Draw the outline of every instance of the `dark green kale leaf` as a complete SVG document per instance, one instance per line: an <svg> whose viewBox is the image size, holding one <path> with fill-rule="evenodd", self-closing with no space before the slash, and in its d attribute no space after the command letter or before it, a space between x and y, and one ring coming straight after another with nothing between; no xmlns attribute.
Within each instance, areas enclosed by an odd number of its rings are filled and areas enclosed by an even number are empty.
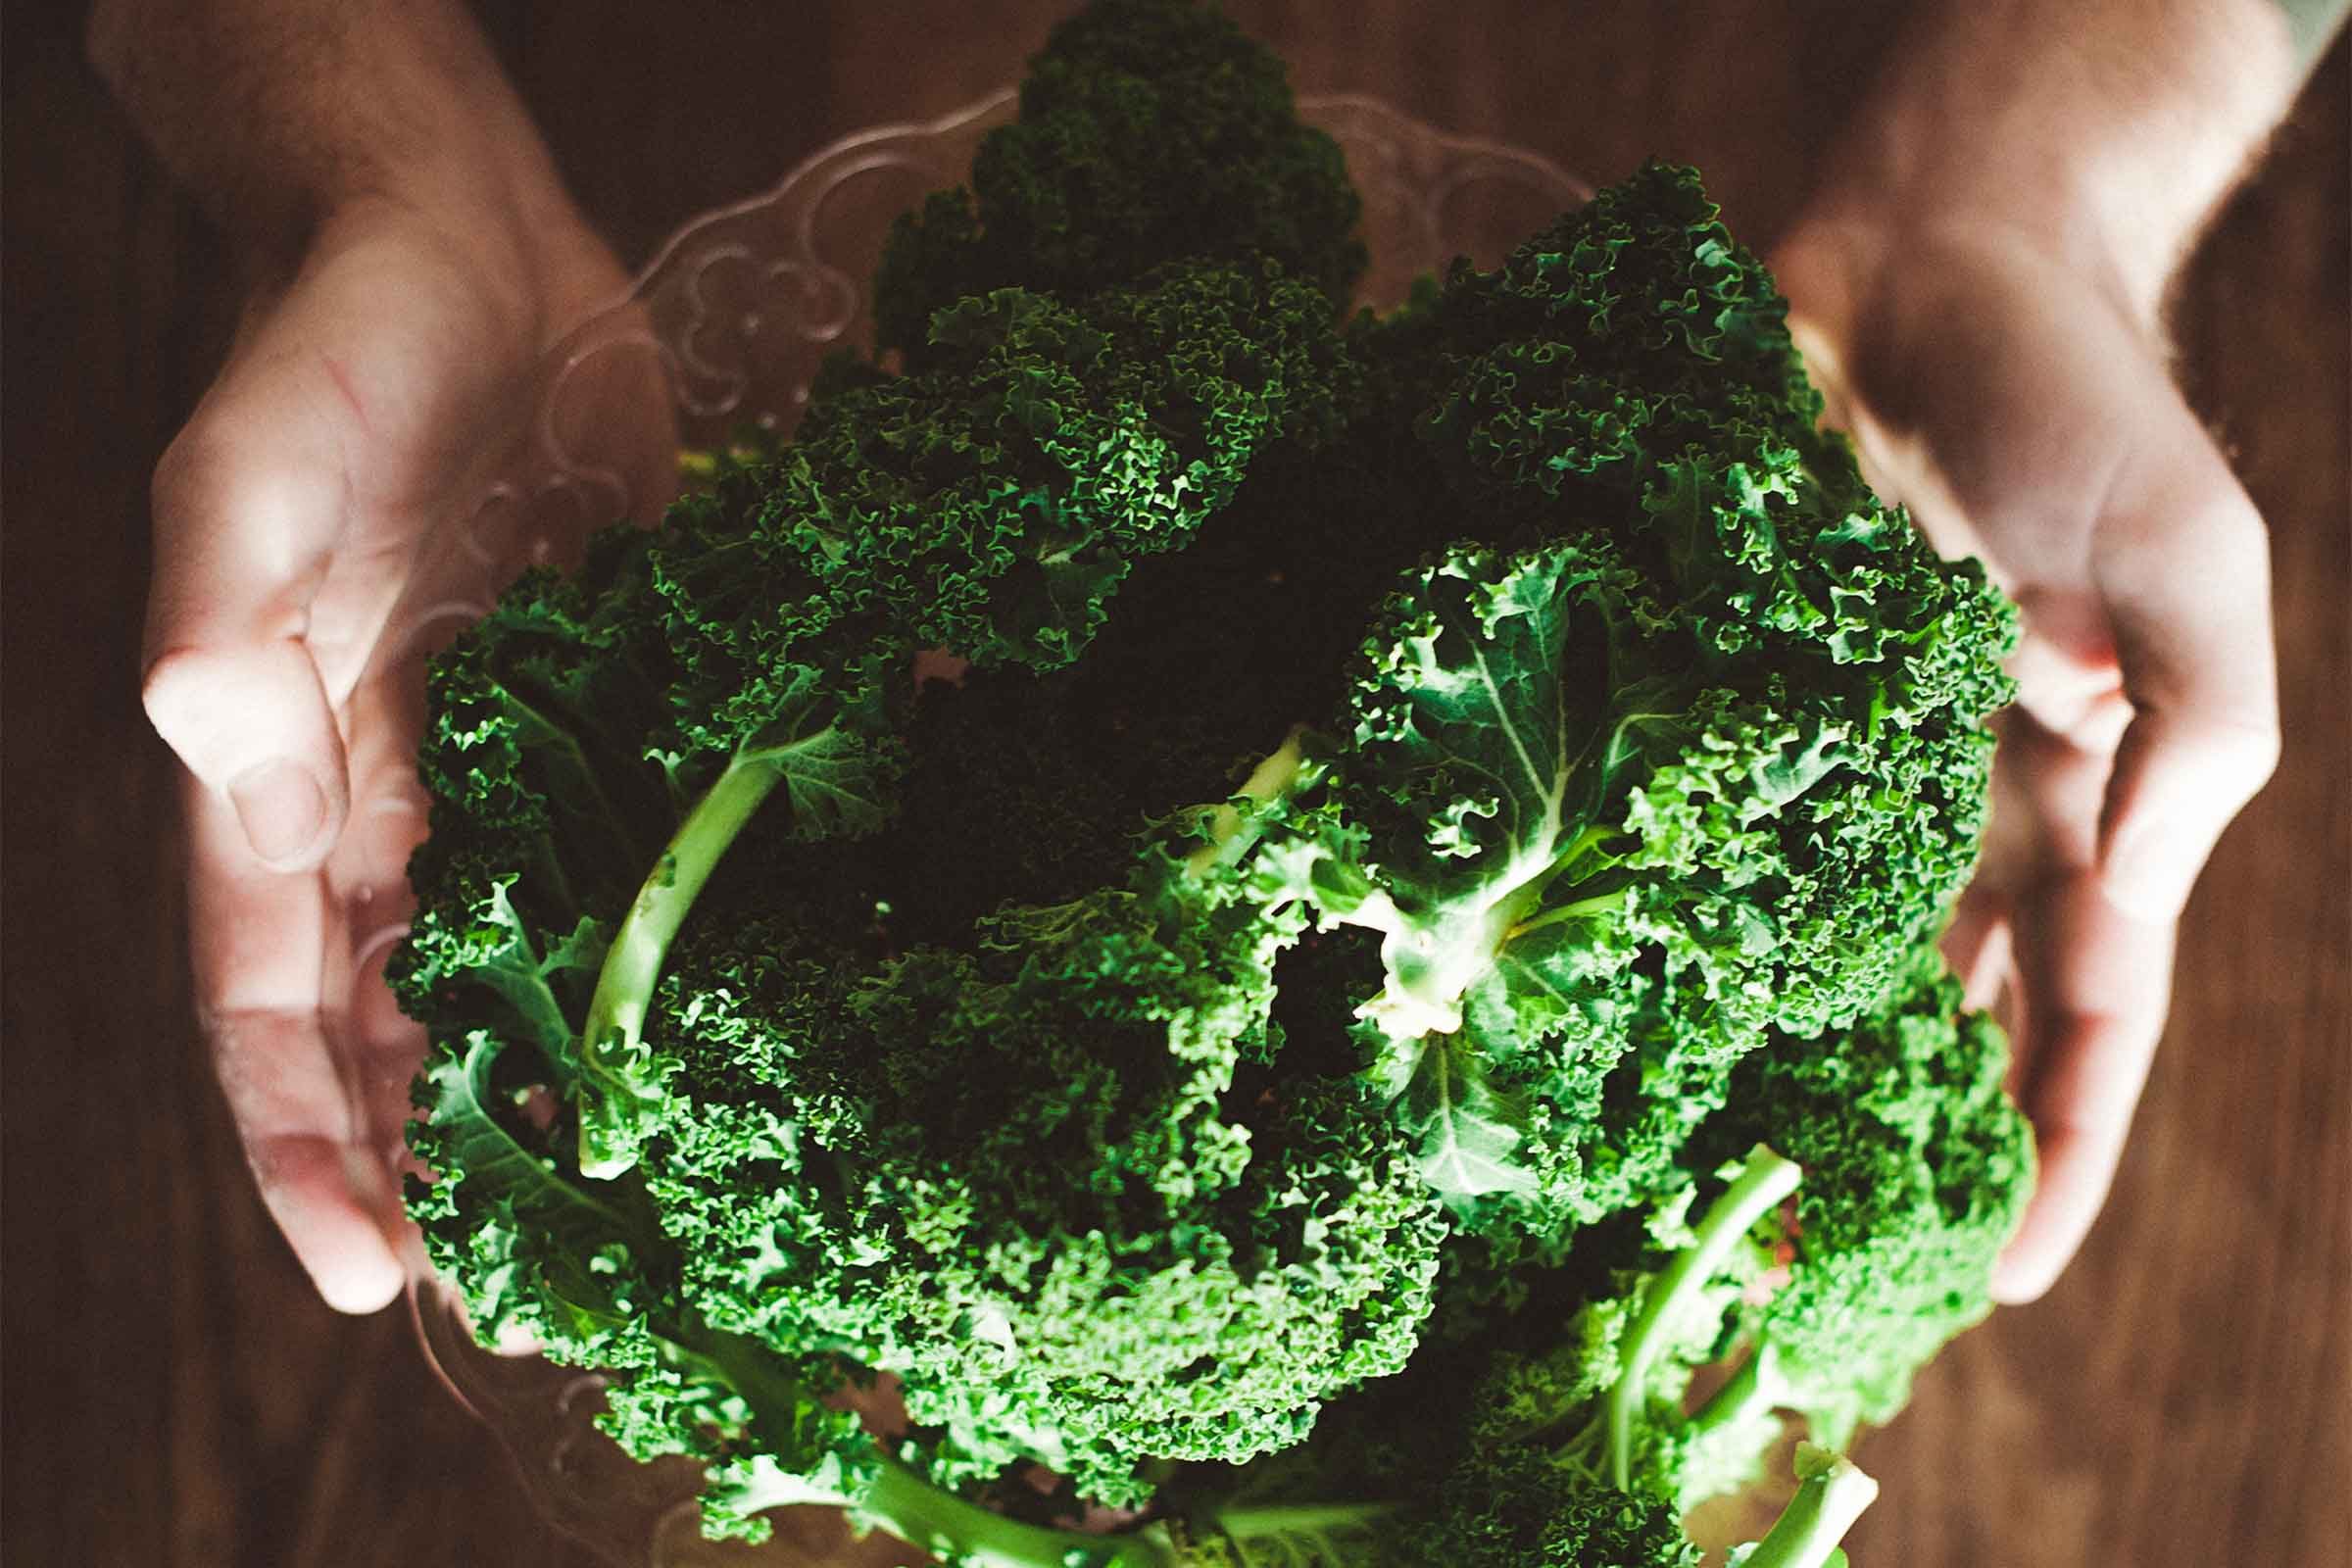
<svg viewBox="0 0 2352 1568"><path fill-rule="evenodd" d="M1229 268L1183 262L1073 307L1022 290L965 300L942 314L940 362L924 372L848 391L830 403L823 430L713 494L682 502L649 550L668 642L682 669L670 696L683 745L723 755L759 741L779 715L800 711L804 679L841 704L899 689L914 649L943 646L974 663L1055 667L1075 658L1106 615L1109 596L1138 560L1184 547L1204 519L1229 502L1256 451L1283 433L1307 441L1328 430L1351 368L1324 325L1314 292L1263 262Z"/></svg>
<svg viewBox="0 0 2352 1568"><path fill-rule="evenodd" d="M822 1343L899 1378L910 1418L933 1433L930 1463L943 1481L992 1476L1024 1458L1044 1460L1092 1498L1142 1501L1141 1468L1154 1458L1242 1460L1297 1442L1324 1397L1402 1365L1428 1308L1443 1220L1379 1104L1345 1077L1240 1105L1230 1096L1242 1057L1265 1054L1274 961L1299 925L1153 850L1130 888L1099 890L1069 905L1001 910L973 953L921 948L861 971L807 931L769 922L681 951L652 1043L676 1054L683 1093L646 1159L647 1185L685 1260L689 1292L717 1326L789 1348Z"/></svg>
<svg viewBox="0 0 2352 1568"><path fill-rule="evenodd" d="M962 299L1015 286L1073 300L1110 285L1130 285L1175 257L1235 263L1265 256L1320 292L1327 325L1366 261L1353 232L1360 206L1336 142L1298 122L1282 61L1249 39L1214 7L1184 0L1102 0L1057 26L1023 80L1019 119L988 135L976 158L970 187L939 193L895 227L875 282L878 345L905 352L909 368L927 368L944 349L933 315Z"/></svg>

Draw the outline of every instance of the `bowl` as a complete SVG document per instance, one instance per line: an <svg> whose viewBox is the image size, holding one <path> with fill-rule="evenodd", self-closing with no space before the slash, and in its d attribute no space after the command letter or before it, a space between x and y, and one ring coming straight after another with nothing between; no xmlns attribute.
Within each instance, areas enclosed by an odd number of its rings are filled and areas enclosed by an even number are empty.
<svg viewBox="0 0 2352 1568"><path fill-rule="evenodd" d="M963 181L981 138L1013 116L1017 95L1008 87L934 122L880 126L844 137L807 159L768 191L695 219L666 243L623 297L574 330L548 355L528 416L481 462L486 481L426 546L483 570L418 574L418 582L500 581L526 563L563 561L589 530L625 519L651 521L668 497L637 491L598 445L601 398L619 379L656 375L669 391L683 449L717 448L751 425L784 437L799 420L816 368L834 348L871 343L867 283L893 218L932 190ZM855 1542L837 1509L777 1509L775 1537L760 1546L704 1541L699 1533L698 1465L687 1459L635 1463L592 1426L604 1384L597 1374L479 1347L453 1293L422 1272L411 1280L410 1306L426 1356L454 1396L495 1432L551 1527L576 1539L617 1568L795 1568L927 1560L884 1537ZM1591 196L1590 188L1539 155L1493 141L1442 132L1370 96L1329 95L1299 98L1300 117L1335 136L1364 202L1360 231L1372 259L1355 303L1381 310L1402 301L1413 279L1463 255L1491 267L1528 234ZM422 591L396 607L384 649L417 679L422 656L489 608L473 598ZM389 940L379 927L352 966L363 973Z"/></svg>

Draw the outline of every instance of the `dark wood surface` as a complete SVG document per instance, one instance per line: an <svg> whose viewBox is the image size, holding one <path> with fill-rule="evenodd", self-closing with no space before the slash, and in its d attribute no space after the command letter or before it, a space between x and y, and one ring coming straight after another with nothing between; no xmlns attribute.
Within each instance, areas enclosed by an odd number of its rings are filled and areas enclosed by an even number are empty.
<svg viewBox="0 0 2352 1568"><path fill-rule="evenodd" d="M141 150L79 58L79 7L10 0L5 34L5 770L4 1078L5 1556L24 1566L585 1564L537 1523L499 1452L429 1378L400 1313L341 1319L317 1302L255 1200L188 1016L171 760L142 722L135 692L148 469L218 364L234 306L221 254ZM1886 1491L1852 1544L1857 1564L1940 1568L2345 1563L2352 1535L2352 851L2347 440L2347 52L2338 42L2259 176L2230 204L2190 267L2177 324L2184 378L2272 522L2288 736L2279 776L2226 839L2188 912L2174 1019L2111 1208L2080 1262L2044 1303L1996 1317L1925 1375L1914 1409L1863 1450ZM1750 239L1768 241L1896 22L1874 8L1761 0L1652 6L1240 3L1243 22L1289 53L1301 87L1375 90L1435 122L1519 139L1600 180L1654 151L1698 163ZM632 264L693 212L760 187L827 137L858 125L943 111L1013 76L1056 4L714 3L580 8L495 1L489 25L585 206Z"/></svg>

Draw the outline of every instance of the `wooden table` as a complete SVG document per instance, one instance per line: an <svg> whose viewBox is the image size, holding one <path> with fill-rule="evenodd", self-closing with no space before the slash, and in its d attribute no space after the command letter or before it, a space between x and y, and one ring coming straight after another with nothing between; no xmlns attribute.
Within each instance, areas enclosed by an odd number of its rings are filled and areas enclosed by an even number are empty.
<svg viewBox="0 0 2352 1568"><path fill-rule="evenodd" d="M218 364L234 309L222 254L133 139L79 57L79 7L17 0L6 13L5 749L5 1544L10 1562L45 1568L586 1563L538 1525L495 1446L432 1383L398 1313L352 1321L319 1305L257 1204L188 1016L172 760L143 723L136 697L146 473ZM2107 1219L2055 1294L1968 1337L1923 1379L1913 1411L1863 1450L1887 1490L1852 1544L1857 1564L1918 1568L2344 1563L2352 1533L2351 1060L2346 1028L2352 947L2347 507L2347 51L2338 43L2260 176L2231 203L2189 269L2177 325L2184 378L2272 522L2288 739L2278 777L2225 840L2187 914L2175 1019ZM1290 55L1302 88L1374 90L1432 122L1520 140L1604 180L1652 151L1699 164L1749 239L1767 241L1895 23L1872 8L1727 0L1660 8L1377 0L1367 4L1240 3L1240 19ZM706 0L693 7L539 7L490 0L487 21L584 205L631 263L693 212L755 189L842 129L941 112L1011 77L1057 6L1021 0L917 5Z"/></svg>

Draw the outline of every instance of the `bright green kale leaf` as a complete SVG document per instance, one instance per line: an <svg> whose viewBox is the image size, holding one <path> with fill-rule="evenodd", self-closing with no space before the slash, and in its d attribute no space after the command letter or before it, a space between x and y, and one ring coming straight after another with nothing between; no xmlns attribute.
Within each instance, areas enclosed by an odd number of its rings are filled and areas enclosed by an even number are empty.
<svg viewBox="0 0 2352 1568"><path fill-rule="evenodd" d="M1255 873L1267 893L1381 935L1385 985L1361 1005L1377 1080L1419 1139L1428 1176L1471 1220L1544 1235L1642 1197L1648 1174L1604 1169L1630 1152L1665 1162L1715 1102L1723 1073L1776 1022L1797 1031L1852 1015L1877 1001L1892 961L1886 949L1845 939L1850 929L1898 930L1910 941L1932 926L1974 846L1978 812L1931 813L1942 796L1920 772L1935 758L1965 780L1986 750L1973 723L1950 740L1871 721L1850 686L1797 693L1775 671L1748 693L1727 683L1745 673L1700 657L1607 540L1589 538L1510 553L1467 546L1437 557L1389 601L1366 640L1342 737L1317 743L1331 780L1257 851ZM1663 1054L1656 1070L1690 1083L1686 1110L1600 1152L1608 1074L1643 1048Z"/></svg>
<svg viewBox="0 0 2352 1568"><path fill-rule="evenodd" d="M1719 1120L1701 1136L1710 1148L1765 1137L1805 1166L1787 1284L1756 1311L1748 1332L1776 1350L1778 1402L1804 1412L1816 1441L1842 1449L1860 1423L1883 1423L1908 1402L1912 1375L1956 1335L1989 1313L1992 1266L2021 1217L2035 1173L2032 1129L2002 1088L2009 1053L1992 1020L1961 1009L1961 989L1930 947L1908 955L1904 980L1886 1005L1850 1027L1809 1040L1779 1038L1740 1065Z"/></svg>

